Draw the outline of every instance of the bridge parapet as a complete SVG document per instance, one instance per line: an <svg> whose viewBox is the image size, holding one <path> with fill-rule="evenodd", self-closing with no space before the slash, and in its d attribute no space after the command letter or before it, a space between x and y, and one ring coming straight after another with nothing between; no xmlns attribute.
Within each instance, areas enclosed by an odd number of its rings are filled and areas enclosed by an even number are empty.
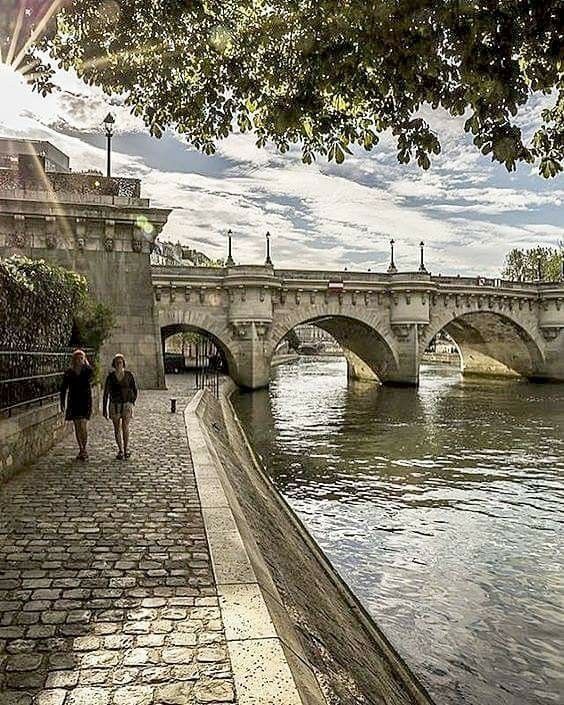
<svg viewBox="0 0 564 705"><path fill-rule="evenodd" d="M423 272L403 272L391 273L329 270L293 270L277 269L262 265L239 265L231 267L196 267L152 265L154 280L237 278L247 280L269 278L274 282L278 281L288 286L314 285L331 282L341 282L345 285L376 285L391 286L419 284L431 284L448 287L494 289L499 290L514 290L522 292L564 292L564 282L555 281L551 282L525 282L478 276L467 277L459 276L438 276Z"/></svg>

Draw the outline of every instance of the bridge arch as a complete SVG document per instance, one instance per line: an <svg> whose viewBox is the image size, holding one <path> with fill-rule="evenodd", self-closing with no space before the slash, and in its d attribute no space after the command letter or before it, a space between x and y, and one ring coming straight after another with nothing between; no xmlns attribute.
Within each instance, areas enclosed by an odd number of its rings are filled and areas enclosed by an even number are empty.
<svg viewBox="0 0 564 705"><path fill-rule="evenodd" d="M433 338L441 331L446 331L454 341L459 351L461 359L461 371L465 374L473 374L485 376L520 376L533 379L544 364L544 341L536 323L528 320L526 315L520 317L510 310L496 311L488 308L469 311L447 311L442 315L433 318L420 341L420 358Z"/></svg>
<svg viewBox="0 0 564 705"><path fill-rule="evenodd" d="M364 379L376 379L383 383L396 378L398 371L397 353L389 326L379 316L369 315L365 317L347 312L329 312L322 309L297 312L276 322L271 333L272 353L287 334L299 325L315 325L330 334L344 350L348 366L349 376Z"/></svg>
<svg viewBox="0 0 564 705"><path fill-rule="evenodd" d="M228 328L217 321L214 317L191 310L173 309L161 309L158 316L158 323L164 350L164 340L170 336L182 332L194 332L210 339L218 349L226 363L228 374L235 380L239 380L238 368L232 345L232 339Z"/></svg>

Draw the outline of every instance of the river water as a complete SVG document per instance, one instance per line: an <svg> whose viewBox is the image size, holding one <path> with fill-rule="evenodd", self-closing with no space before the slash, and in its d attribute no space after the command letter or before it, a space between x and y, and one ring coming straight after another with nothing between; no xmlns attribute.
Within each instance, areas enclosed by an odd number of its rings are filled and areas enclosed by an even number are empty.
<svg viewBox="0 0 564 705"><path fill-rule="evenodd" d="M465 381L453 367L423 367L420 387L399 389L346 381L346 362L340 358L304 358L298 363L277 368L269 390L237 394L233 400L248 435L270 476L382 629L440 705L535 705L562 702L563 680L564 588L562 546L564 515L564 385L535 385L520 381Z"/></svg>

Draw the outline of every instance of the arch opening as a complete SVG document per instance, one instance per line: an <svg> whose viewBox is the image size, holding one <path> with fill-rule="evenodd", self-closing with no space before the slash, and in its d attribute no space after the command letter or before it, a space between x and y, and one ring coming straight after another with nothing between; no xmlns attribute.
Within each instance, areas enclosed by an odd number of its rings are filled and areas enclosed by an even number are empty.
<svg viewBox="0 0 564 705"><path fill-rule="evenodd" d="M448 333L444 327L427 343L422 355L421 362L432 364L444 364L461 369L461 361L462 357L460 349L457 343Z"/></svg>
<svg viewBox="0 0 564 705"><path fill-rule="evenodd" d="M203 365L220 373L226 373L232 376L235 374L235 362L229 350L217 336L201 327L184 323L175 323L160 327L164 370L166 374L193 372Z"/></svg>
<svg viewBox="0 0 564 705"><path fill-rule="evenodd" d="M340 347L347 362L347 373L349 378L354 379L375 381L385 383L397 374L398 364L392 348L382 333L363 321L346 316L334 315L325 315L311 318L297 323L279 337L274 347L275 351L284 339L290 339L290 344L299 349L299 341L296 345L295 331L305 326L312 326L321 330L327 335L319 338L325 342L335 341L335 345Z"/></svg>
<svg viewBox="0 0 564 705"><path fill-rule="evenodd" d="M445 324L432 337L443 330L454 341L460 356L460 370L465 375L500 377L517 377L534 378L538 370L542 367L543 359L542 350L531 334L515 321L504 314L490 311L469 312L456 317Z"/></svg>

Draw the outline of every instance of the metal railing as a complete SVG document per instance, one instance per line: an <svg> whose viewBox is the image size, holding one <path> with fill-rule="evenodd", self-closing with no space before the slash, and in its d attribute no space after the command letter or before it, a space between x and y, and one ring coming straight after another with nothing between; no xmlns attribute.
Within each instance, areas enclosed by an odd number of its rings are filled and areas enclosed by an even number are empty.
<svg viewBox="0 0 564 705"><path fill-rule="evenodd" d="M72 349L66 350L36 350L30 351L0 350L0 413L9 416L16 410L33 405L40 405L53 401L58 397L60 385L65 371L69 366ZM90 364L94 365L95 361L93 351L86 350Z"/></svg>
<svg viewBox="0 0 564 705"><path fill-rule="evenodd" d="M112 177L108 178L100 174L74 172L70 173L54 172L46 172L30 174L11 169L0 169L0 190L4 191L17 190L40 191L51 191L59 193L68 193L98 196L117 196L131 198L140 198L140 180L126 177Z"/></svg>
<svg viewBox="0 0 564 705"><path fill-rule="evenodd" d="M221 355L216 345L211 340L205 339L201 339L196 345L195 385L197 390L204 389L208 389L217 399L219 396L220 374L224 363Z"/></svg>

